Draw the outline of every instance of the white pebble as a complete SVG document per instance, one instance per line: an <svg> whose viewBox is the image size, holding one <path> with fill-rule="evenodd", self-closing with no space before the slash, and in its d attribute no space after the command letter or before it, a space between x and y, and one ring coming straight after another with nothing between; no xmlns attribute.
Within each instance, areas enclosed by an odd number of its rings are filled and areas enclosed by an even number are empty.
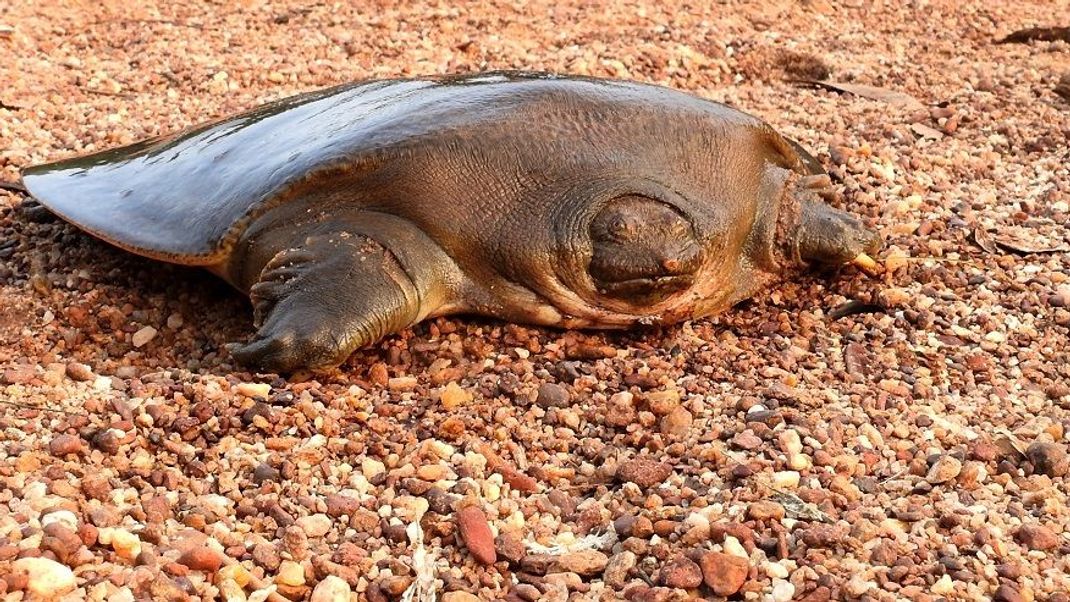
<svg viewBox="0 0 1070 602"><path fill-rule="evenodd" d="M800 473L796 471L782 471L778 472L775 472L772 477L773 486L782 489L793 489L799 486L800 478Z"/></svg>
<svg viewBox="0 0 1070 602"><path fill-rule="evenodd" d="M150 342L156 336L158 331L154 328L150 326L145 326L134 333L131 338L132 345L136 348L140 348Z"/></svg>
<svg viewBox="0 0 1070 602"><path fill-rule="evenodd" d="M744 548L736 537L732 536L726 536L723 545L723 551L727 554L744 558L749 558L749 556Z"/></svg>
<svg viewBox="0 0 1070 602"><path fill-rule="evenodd" d="M786 567L779 563L771 562L765 563L765 571L768 576L774 579L787 579L790 573Z"/></svg>
<svg viewBox="0 0 1070 602"><path fill-rule="evenodd" d="M69 567L52 560L40 557L30 557L17 560L10 566L15 574L23 574L27 576L27 584L26 589L35 596L46 599L56 598L73 590L76 585L75 575Z"/></svg>
<svg viewBox="0 0 1070 602"><path fill-rule="evenodd" d="M55 510L43 515L40 520L42 528L54 523L60 523L66 526L72 530L77 530L78 526L78 518L74 513L68 510Z"/></svg>
<svg viewBox="0 0 1070 602"><path fill-rule="evenodd" d="M945 574L940 579L935 582L931 588L932 593L940 596L951 594L954 590L954 583L949 575Z"/></svg>
<svg viewBox="0 0 1070 602"><path fill-rule="evenodd" d="M791 582L780 579L773 579L772 597L775 602L790 602L794 596L795 591L795 587Z"/></svg>
<svg viewBox="0 0 1070 602"><path fill-rule="evenodd" d="M346 581L334 575L328 575L316 585L309 602L349 602L352 593L352 590Z"/></svg>

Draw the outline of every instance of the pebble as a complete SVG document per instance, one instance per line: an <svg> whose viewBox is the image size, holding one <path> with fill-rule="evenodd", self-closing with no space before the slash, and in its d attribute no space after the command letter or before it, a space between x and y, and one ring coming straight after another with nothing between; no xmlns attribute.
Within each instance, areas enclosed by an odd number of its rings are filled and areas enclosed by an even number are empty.
<svg viewBox="0 0 1070 602"><path fill-rule="evenodd" d="M494 537L486 517L481 509L475 506L467 506L456 513L456 524L462 540L465 546L476 560L482 564L487 565L495 564L497 558Z"/></svg>
<svg viewBox="0 0 1070 602"><path fill-rule="evenodd" d="M354 514L361 506L360 501L356 498L342 494L328 494L325 499L326 509L326 514L331 517L337 518Z"/></svg>
<svg viewBox="0 0 1070 602"><path fill-rule="evenodd" d="M736 447L748 451L752 451L760 448L763 444L762 439L755 434L751 429L747 429L737 434L732 440L732 444Z"/></svg>
<svg viewBox="0 0 1070 602"><path fill-rule="evenodd" d="M49 450L52 455L58 457L62 457L71 454L82 454L86 452L86 446L84 441L76 435L68 434L65 433L54 436L49 444Z"/></svg>
<svg viewBox="0 0 1070 602"><path fill-rule="evenodd" d="M962 469L962 462L953 456L944 453L931 466L926 475L926 480L932 484L941 484L955 479L960 473Z"/></svg>
<svg viewBox="0 0 1070 602"><path fill-rule="evenodd" d="M785 510L783 506L776 502L763 500L751 503L748 507L747 513L750 518L761 521L770 520L778 521L784 518L785 514Z"/></svg>
<svg viewBox="0 0 1070 602"><path fill-rule="evenodd" d="M1066 446L1057 443L1047 442L1034 442L1026 449L1026 456L1033 465L1035 471L1053 478L1058 478L1066 475L1070 466Z"/></svg>
<svg viewBox="0 0 1070 602"><path fill-rule="evenodd" d="M142 547L141 542L138 536L123 529L116 528L112 530L110 539L112 547L119 556L125 560L132 561L141 553Z"/></svg>
<svg viewBox="0 0 1070 602"><path fill-rule="evenodd" d="M803 451L803 446L798 432L792 429L789 429L781 432L778 436L778 441L782 450L789 455L799 454Z"/></svg>
<svg viewBox="0 0 1070 602"><path fill-rule="evenodd" d="M673 471L672 466L666 463L655 460L647 456L641 456L625 461L619 466L616 474L618 479L625 482L632 482L644 489L653 487L666 481Z"/></svg>
<svg viewBox="0 0 1070 602"><path fill-rule="evenodd" d="M95 376L88 365L81 363L72 361L67 364L65 368L66 375L73 380L81 382L91 381Z"/></svg>
<svg viewBox="0 0 1070 602"><path fill-rule="evenodd" d="M781 579L774 579L771 594L772 600L775 602L790 602L794 596L795 592L795 585L788 581Z"/></svg>
<svg viewBox="0 0 1070 602"><path fill-rule="evenodd" d="M950 575L945 574L932 585L931 589L932 593L941 596L945 596L954 592L954 582L950 576Z"/></svg>
<svg viewBox="0 0 1070 602"><path fill-rule="evenodd" d="M1024 524L1017 531L1015 537L1022 544L1033 550L1049 551L1058 547L1060 538L1053 530L1043 525L1035 524Z"/></svg>
<svg viewBox="0 0 1070 602"><path fill-rule="evenodd" d="M775 488L784 489L792 489L797 488L800 482L801 476L799 472L794 470L792 471L784 471L774 472L772 476L772 483Z"/></svg>
<svg viewBox="0 0 1070 602"><path fill-rule="evenodd" d="M544 383L539 386L537 391L535 403L541 407L546 408L554 407L561 408L569 406L571 403L570 394L567 388L557 383Z"/></svg>
<svg viewBox="0 0 1070 602"><path fill-rule="evenodd" d="M304 568L300 563L290 560L285 560L281 563L275 578L275 583L285 586L294 587L303 586L305 583L305 572Z"/></svg>
<svg viewBox="0 0 1070 602"><path fill-rule="evenodd" d="M699 587L703 581L703 573L699 565L686 557L680 556L666 563L660 571L658 579L665 586L674 588L691 589Z"/></svg>
<svg viewBox="0 0 1070 602"><path fill-rule="evenodd" d="M711 551L703 554L700 560L701 569L705 583L714 593L720 596L731 596L740 590L748 577L750 567L747 559L734 555Z"/></svg>
<svg viewBox="0 0 1070 602"><path fill-rule="evenodd" d="M652 412L660 416L664 416L668 415L680 407L680 392L676 389L668 389L661 391L653 391L646 394L646 400Z"/></svg>
<svg viewBox="0 0 1070 602"><path fill-rule="evenodd" d="M693 414L682 406L678 406L668 414L661 419L660 429L662 433L675 437L684 437L689 433L693 423Z"/></svg>
<svg viewBox="0 0 1070 602"><path fill-rule="evenodd" d="M53 560L42 557L28 557L18 559L11 564L12 573L16 575L24 575L26 579L25 589L32 594L43 599L54 599L75 589L76 585L76 577L70 568Z"/></svg>
<svg viewBox="0 0 1070 602"><path fill-rule="evenodd" d="M737 537L729 535L726 535L722 547L725 553L745 559L749 557L749 555Z"/></svg>
<svg viewBox="0 0 1070 602"><path fill-rule="evenodd" d="M231 579L227 578L217 579L217 587L220 593L220 598L225 602L246 602L247 598L242 587Z"/></svg>
<svg viewBox="0 0 1070 602"><path fill-rule="evenodd" d="M606 554L594 549L585 549L564 554L559 557L555 565L559 571L570 572L583 576L590 576L601 574L605 569L609 560Z"/></svg>
<svg viewBox="0 0 1070 602"><path fill-rule="evenodd" d="M131 337L131 344L136 348L143 347L155 338L158 332L156 329L150 326L145 326L134 333Z"/></svg>
<svg viewBox="0 0 1070 602"><path fill-rule="evenodd" d="M1005 583L999 586L993 596L992 601L995 602L1023 602L1026 600L1017 589L1012 585Z"/></svg>
<svg viewBox="0 0 1070 602"><path fill-rule="evenodd" d="M362 473L365 478L370 479L386 471L384 463L373 458L366 458L362 460L361 467Z"/></svg>
<svg viewBox="0 0 1070 602"><path fill-rule="evenodd" d="M193 570L208 572L216 572L222 564L224 559L221 553L205 545L190 548L178 558L177 562L188 567Z"/></svg>
<svg viewBox="0 0 1070 602"><path fill-rule="evenodd" d="M317 538L322 537L330 531L332 526L332 520L325 514L320 514L315 514L298 518L296 522L299 527L303 530L308 537Z"/></svg>
<svg viewBox="0 0 1070 602"><path fill-rule="evenodd" d="M635 422L637 417L637 411L633 404L634 397L632 393L626 391L622 391L615 394L610 398L604 415L604 419L607 424L617 427L625 427Z"/></svg>
<svg viewBox="0 0 1070 602"><path fill-rule="evenodd" d="M461 591L452 591L444 594L441 598L441 602L482 602L479 597L467 592Z"/></svg>
<svg viewBox="0 0 1070 602"><path fill-rule="evenodd" d="M453 410L463 405L470 403L473 399L472 393L463 389L455 382L449 382L443 389L440 394L440 402L444 410Z"/></svg>
<svg viewBox="0 0 1070 602"><path fill-rule="evenodd" d="M259 383L243 382L236 385L235 389L238 394L250 398L255 398L268 399L271 391L271 386L267 383Z"/></svg>
<svg viewBox="0 0 1070 602"><path fill-rule="evenodd" d="M352 591L349 585L345 580L333 575L328 575L319 582L313 590L311 595L310 602L349 602L352 595Z"/></svg>
<svg viewBox="0 0 1070 602"><path fill-rule="evenodd" d="M636 566L637 560L637 556L632 552L625 550L613 555L608 561L603 574L603 580L607 586L616 589L620 589L626 584L631 571Z"/></svg>

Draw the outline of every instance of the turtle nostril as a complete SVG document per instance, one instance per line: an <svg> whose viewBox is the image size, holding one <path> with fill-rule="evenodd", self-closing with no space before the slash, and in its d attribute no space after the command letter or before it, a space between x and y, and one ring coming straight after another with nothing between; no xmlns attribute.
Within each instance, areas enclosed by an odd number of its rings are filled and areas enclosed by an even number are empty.
<svg viewBox="0 0 1070 602"><path fill-rule="evenodd" d="M667 271L672 272L676 272L680 267L680 261L675 258L667 258L662 261L662 265Z"/></svg>

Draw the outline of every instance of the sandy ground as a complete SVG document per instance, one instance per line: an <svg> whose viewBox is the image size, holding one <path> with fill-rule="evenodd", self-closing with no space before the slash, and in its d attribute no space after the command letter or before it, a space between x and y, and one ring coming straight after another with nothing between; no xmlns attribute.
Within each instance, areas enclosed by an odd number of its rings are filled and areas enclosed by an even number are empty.
<svg viewBox="0 0 1070 602"><path fill-rule="evenodd" d="M435 320L356 354L342 370L310 380L237 372L223 346L252 332L249 304L209 274L129 257L56 220L20 210L21 196L0 191L0 596L9 601L54 595L114 602L133 599L395 599L425 583L446 600L672 600L729 596L749 600L1068 600L1070 536L1066 448L1070 418L1070 259L1056 249L1070 242L1070 103L1053 91L1070 66L1070 45L1063 42L997 45L992 41L1022 27L1068 24L1069 2L859 1L723 2L640 8L595 2L408 6L404 3L116 3L7 0L0 20L0 177L13 182L20 167L158 135L291 94L353 79L508 68L626 77L678 87L752 111L816 152L844 194L844 204L874 222L886 241L887 274L871 279L854 270L806 276L719 317L660 331L610 334L548 331L477 319ZM881 99L800 87L784 80L806 76L866 84L910 95Z"/></svg>

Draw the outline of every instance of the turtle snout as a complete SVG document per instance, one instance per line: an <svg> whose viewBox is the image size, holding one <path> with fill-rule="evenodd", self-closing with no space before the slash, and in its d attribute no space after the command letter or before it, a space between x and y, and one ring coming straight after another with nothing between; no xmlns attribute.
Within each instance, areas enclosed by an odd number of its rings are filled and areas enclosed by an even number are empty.
<svg viewBox="0 0 1070 602"><path fill-rule="evenodd" d="M830 265L842 265L850 262L863 253L871 255L875 254L883 247L883 242L878 233L864 225L861 219L849 213L838 210L819 202L808 202L803 205L800 222L796 235L796 242L800 258L806 262Z"/></svg>

